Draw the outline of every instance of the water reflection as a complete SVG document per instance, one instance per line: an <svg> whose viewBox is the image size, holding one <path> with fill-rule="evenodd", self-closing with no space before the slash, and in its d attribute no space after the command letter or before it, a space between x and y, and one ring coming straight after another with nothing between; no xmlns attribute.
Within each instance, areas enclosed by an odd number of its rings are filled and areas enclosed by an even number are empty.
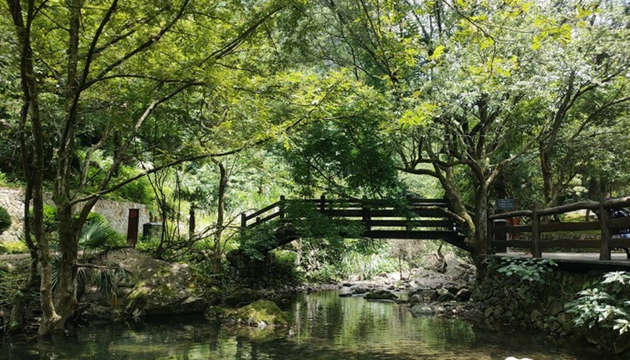
<svg viewBox="0 0 630 360"><path fill-rule="evenodd" d="M333 359L390 360L425 359L448 360L473 359L504 359L509 356L528 357L537 360L565 359L606 360L606 357L579 347L565 348L547 344L541 338L475 331L468 323L432 318L413 318L406 307L387 302L366 301L360 298L339 298L334 291L301 296L288 307L293 319L292 328L276 329L242 329L213 326L198 317L177 318L139 323L92 326L75 332L73 336L25 344L5 342L0 345L0 359L17 360L105 359L124 360L193 360L200 359L257 360L274 359L297 360Z"/></svg>

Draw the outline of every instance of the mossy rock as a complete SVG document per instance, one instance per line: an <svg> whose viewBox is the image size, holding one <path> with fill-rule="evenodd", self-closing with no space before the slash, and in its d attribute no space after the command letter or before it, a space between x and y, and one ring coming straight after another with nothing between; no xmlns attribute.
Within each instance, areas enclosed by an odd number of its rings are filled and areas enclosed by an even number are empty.
<svg viewBox="0 0 630 360"><path fill-rule="evenodd" d="M221 292L208 281L195 273L187 264L171 263L155 259L132 250L109 253L103 262L106 266L114 264L122 266L129 273L130 291L126 296L121 297L120 302L125 313L134 315L162 315L196 313L202 313L210 305L217 305L221 299Z"/></svg>
<svg viewBox="0 0 630 360"><path fill-rule="evenodd" d="M258 300L258 301L243 307L234 310L233 313L228 315L228 317L235 319L237 323L252 326L262 327L271 326L281 326L289 324L289 318L287 314L279 308L277 304L268 300Z"/></svg>
<svg viewBox="0 0 630 360"><path fill-rule="evenodd" d="M397 300L398 296L386 290L377 290L379 291L374 291L366 294L363 299L372 300Z"/></svg>

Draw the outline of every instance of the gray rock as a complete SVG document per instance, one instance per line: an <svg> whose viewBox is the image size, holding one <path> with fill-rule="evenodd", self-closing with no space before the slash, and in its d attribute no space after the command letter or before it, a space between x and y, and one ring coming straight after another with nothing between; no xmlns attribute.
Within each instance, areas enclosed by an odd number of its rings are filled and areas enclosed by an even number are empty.
<svg viewBox="0 0 630 360"><path fill-rule="evenodd" d="M441 302L445 302L455 300L455 295L449 292L439 296L436 301Z"/></svg>
<svg viewBox="0 0 630 360"><path fill-rule="evenodd" d="M105 265L114 264L120 265L132 275L133 289L120 301L127 314L161 315L168 314L203 313L208 305L217 305L221 299L220 291L200 277L187 264L171 263L154 259L146 255L133 251L128 250L109 253L104 261Z"/></svg>
<svg viewBox="0 0 630 360"><path fill-rule="evenodd" d="M615 354L622 354L627 352L630 351L630 334L629 332L625 332L625 333L621 335L614 341L613 346L613 350Z"/></svg>
<svg viewBox="0 0 630 360"><path fill-rule="evenodd" d="M353 295L352 289L348 287L344 287L339 290L339 296L342 297L349 297Z"/></svg>
<svg viewBox="0 0 630 360"><path fill-rule="evenodd" d="M440 296L445 295L449 293L449 290L445 288L441 288L437 289L437 294Z"/></svg>
<svg viewBox="0 0 630 360"><path fill-rule="evenodd" d="M418 294L413 294L409 299L409 303L414 304L420 303L424 301L424 299Z"/></svg>
<svg viewBox="0 0 630 360"><path fill-rule="evenodd" d="M379 291L374 291L366 294L363 298L370 300L397 300L399 296L397 296L391 292L386 290L377 290Z"/></svg>
<svg viewBox="0 0 630 360"><path fill-rule="evenodd" d="M465 302L469 300L473 292L466 288L462 288L462 289L458 291L455 297L455 300L462 302Z"/></svg>
<svg viewBox="0 0 630 360"><path fill-rule="evenodd" d="M360 285L355 285L351 287L353 294L364 294L370 291L370 288L366 286Z"/></svg>
<svg viewBox="0 0 630 360"><path fill-rule="evenodd" d="M435 311L434 310L431 306L423 304L418 304L411 307L410 312L411 312L413 316L417 317L430 316L435 315Z"/></svg>
<svg viewBox="0 0 630 360"><path fill-rule="evenodd" d="M548 313L552 315L556 315L564 311L564 304L561 302L557 300L551 303Z"/></svg>
<svg viewBox="0 0 630 360"><path fill-rule="evenodd" d="M534 323L542 319L542 313L538 310L536 309L532 311L530 317L531 321Z"/></svg>

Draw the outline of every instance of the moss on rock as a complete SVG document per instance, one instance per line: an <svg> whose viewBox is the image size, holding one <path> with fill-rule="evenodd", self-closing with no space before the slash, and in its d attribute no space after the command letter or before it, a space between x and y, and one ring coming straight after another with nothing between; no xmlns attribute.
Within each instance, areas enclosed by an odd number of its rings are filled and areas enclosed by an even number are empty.
<svg viewBox="0 0 630 360"><path fill-rule="evenodd" d="M277 304L268 300L259 300L253 303L236 309L232 309L216 306L211 306L207 308L204 314L206 318L212 321L217 320L227 324L234 324L251 326L255 326L260 328L264 328L268 326L283 326L289 324L289 318L287 314L279 308Z"/></svg>

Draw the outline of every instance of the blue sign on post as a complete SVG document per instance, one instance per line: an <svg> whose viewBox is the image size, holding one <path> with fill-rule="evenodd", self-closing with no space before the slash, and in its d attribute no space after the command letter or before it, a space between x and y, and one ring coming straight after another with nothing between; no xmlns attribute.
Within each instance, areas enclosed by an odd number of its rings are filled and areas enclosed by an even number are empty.
<svg viewBox="0 0 630 360"><path fill-rule="evenodd" d="M502 211L510 211L515 210L515 200L513 199L497 199L496 202L497 206L497 210Z"/></svg>

